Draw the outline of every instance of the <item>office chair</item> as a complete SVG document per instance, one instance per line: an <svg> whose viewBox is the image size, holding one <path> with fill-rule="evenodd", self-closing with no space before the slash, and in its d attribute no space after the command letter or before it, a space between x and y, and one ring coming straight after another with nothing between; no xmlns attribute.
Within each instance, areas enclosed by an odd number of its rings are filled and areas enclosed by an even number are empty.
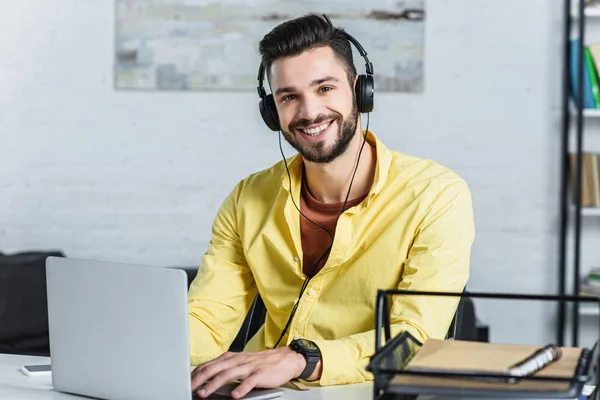
<svg viewBox="0 0 600 400"><path fill-rule="evenodd" d="M11 254L0 254L0 353L40 356L50 356L45 261L48 256L65 257L62 251L51 251L27 251Z"/></svg>
<svg viewBox="0 0 600 400"><path fill-rule="evenodd" d="M461 298L454 317L448 331L447 338L452 338L457 340L489 342L489 327L481 323L477 317L474 302L472 298L466 297L465 298Z"/></svg>
<svg viewBox="0 0 600 400"><path fill-rule="evenodd" d="M229 348L230 351L241 352L245 347L247 343L257 332L264 323L266 316L266 309L260 295L256 295L256 296L242 325L236 337Z"/></svg>
<svg viewBox="0 0 600 400"><path fill-rule="evenodd" d="M454 315L447 333L446 335L446 339L465 340L464 336L467 330L464 325L464 315L465 301L464 303L465 298L461 298L457 307L457 309Z"/></svg>

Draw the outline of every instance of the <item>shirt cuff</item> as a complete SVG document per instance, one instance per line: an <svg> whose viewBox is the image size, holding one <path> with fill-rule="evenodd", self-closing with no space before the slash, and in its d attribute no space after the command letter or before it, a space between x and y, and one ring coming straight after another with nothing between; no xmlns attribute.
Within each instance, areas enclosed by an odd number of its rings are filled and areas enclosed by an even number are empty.
<svg viewBox="0 0 600 400"><path fill-rule="evenodd" d="M322 340L311 340L316 344L320 351L321 355L322 371L319 382L320 386L339 385L363 382L373 379L367 377L371 375L367 370L360 370L355 361L351 351L342 339L336 340Z"/></svg>

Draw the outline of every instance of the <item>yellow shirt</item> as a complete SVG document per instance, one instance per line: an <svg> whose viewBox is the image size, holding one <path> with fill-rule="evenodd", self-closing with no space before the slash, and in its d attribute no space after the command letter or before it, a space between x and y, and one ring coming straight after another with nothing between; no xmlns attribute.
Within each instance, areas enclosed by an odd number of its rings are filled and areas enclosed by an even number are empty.
<svg viewBox="0 0 600 400"><path fill-rule="evenodd" d="M340 216L331 253L323 269L311 280L302 297L295 316L279 346L288 345L295 336L315 341L321 352L323 370L319 385L356 383L371 380L372 376L365 368L374 350L374 314L377 289L393 289L461 292L468 281L471 245L474 239L474 226L471 195L466 183L452 171L432 161L390 150L370 131L367 141L376 146L377 162L373 186L363 202L347 210ZM240 182L224 201L214 221L212 238L197 275L189 290L189 311L191 364L196 365L214 358L226 351L235 337L258 290L268 311L265 323L247 345L245 351L257 351L273 347L284 328L304 280L301 263L303 259L300 235L300 215L290 199L288 177L283 161L268 169L253 174ZM391 299L392 336L406 329L422 342L428 337L445 338L459 299L448 297L418 296L396 296ZM289 161L293 197L299 206L302 160L298 154Z"/></svg>

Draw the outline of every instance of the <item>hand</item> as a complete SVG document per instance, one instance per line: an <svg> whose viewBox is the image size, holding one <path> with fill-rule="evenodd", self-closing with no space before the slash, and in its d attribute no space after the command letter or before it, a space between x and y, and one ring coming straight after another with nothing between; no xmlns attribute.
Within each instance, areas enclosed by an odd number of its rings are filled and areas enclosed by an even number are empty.
<svg viewBox="0 0 600 400"><path fill-rule="evenodd" d="M241 384L230 395L235 399L245 396L250 390L256 387L265 388L276 388L300 376L306 365L305 357L288 347L277 348L253 353L247 352L238 353L232 352L227 352L213 360L197 366L192 373L192 391L197 389L197 395L202 398L207 397L226 384L236 380L242 380Z"/></svg>

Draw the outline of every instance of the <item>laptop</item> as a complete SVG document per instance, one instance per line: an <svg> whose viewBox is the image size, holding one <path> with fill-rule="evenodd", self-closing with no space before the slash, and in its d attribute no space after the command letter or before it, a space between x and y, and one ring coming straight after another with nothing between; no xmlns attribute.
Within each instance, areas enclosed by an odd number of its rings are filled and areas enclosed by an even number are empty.
<svg viewBox="0 0 600 400"><path fill-rule="evenodd" d="M196 397L192 394L187 301L187 277L185 270L58 257L47 257L46 270L52 384L57 391L104 399L152 399L189 400ZM259 400L282 396L282 389L255 389L244 398ZM221 389L218 394L226 397L236 385L232 384Z"/></svg>

